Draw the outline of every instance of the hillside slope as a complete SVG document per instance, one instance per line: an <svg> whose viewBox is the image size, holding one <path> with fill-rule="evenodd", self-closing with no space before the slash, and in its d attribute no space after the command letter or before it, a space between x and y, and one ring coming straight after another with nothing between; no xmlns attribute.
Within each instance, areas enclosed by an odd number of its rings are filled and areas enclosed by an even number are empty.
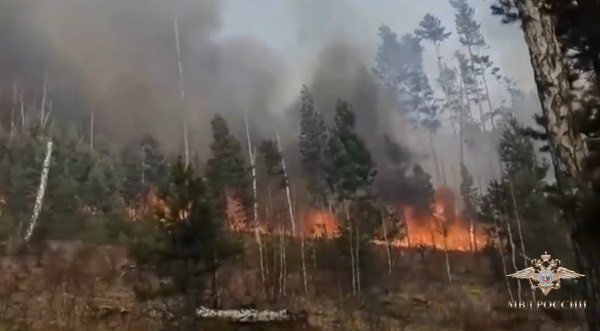
<svg viewBox="0 0 600 331"><path fill-rule="evenodd" d="M448 282L443 252L431 251L422 255L413 250L393 251L394 267L390 275L385 259L369 261L372 266L364 275L361 299L353 298L348 283L342 272L330 272L308 268L308 294L304 294L302 274L293 264L296 257L291 252L285 291L278 291L267 299L263 292L256 257L249 253L224 267L219 273L218 278L223 308L255 307L259 309L286 309L306 312L309 328L316 330L430 330L434 331L485 330L579 330L577 316L552 316L538 312L516 312L508 310L506 284L492 275L492 266L486 256L467 253L449 253L454 281ZM0 257L0 330L159 330L160 323L155 313L160 310L160 304L142 303L136 300L134 286L159 282L150 274L129 269L132 263L124 247L93 247L71 242L54 242L36 255ZM207 321L206 330L284 330L303 329L304 323L293 325L230 325L215 321ZM524 288L523 293L531 290Z"/></svg>

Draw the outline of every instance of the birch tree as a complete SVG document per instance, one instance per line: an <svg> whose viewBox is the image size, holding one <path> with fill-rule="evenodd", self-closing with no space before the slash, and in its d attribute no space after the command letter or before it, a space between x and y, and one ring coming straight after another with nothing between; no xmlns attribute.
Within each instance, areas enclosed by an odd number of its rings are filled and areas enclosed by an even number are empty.
<svg viewBox="0 0 600 331"><path fill-rule="evenodd" d="M53 140L48 140L46 147L46 153L42 167L39 186L32 215L24 237L24 242L29 242L36 228L37 223L39 215L41 211L47 183L51 157L52 152L53 148Z"/></svg>

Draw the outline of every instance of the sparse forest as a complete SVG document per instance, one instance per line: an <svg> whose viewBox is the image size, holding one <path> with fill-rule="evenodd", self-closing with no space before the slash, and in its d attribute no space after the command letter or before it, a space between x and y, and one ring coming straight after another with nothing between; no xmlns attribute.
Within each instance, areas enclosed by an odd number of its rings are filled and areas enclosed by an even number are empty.
<svg viewBox="0 0 600 331"><path fill-rule="evenodd" d="M9 33L32 4L12 0L0 3L0 144L0 261L37 259L37 268L58 259L46 252L59 243L77 243L93 250L124 247L130 260L115 269L121 285L134 272L132 309L105 303L98 309L118 310L121 319L139 308L140 315L159 322L152 330L239 330L239 324L265 330L307 329L326 330L402 330L419 319L418 305L435 306L433 295L411 294L409 307L395 303L415 285L431 275L423 287L449 297L477 292L482 295L457 309L428 312L429 327L451 326L456 330L524 330L545 320L583 325L583 316L559 312L547 318L507 311L505 300L536 300L534 289L505 275L527 267L546 250L570 268L586 275L583 281L566 281L554 298L582 298L589 302L586 314L589 330L600 330L600 282L598 234L598 121L600 74L597 16L600 5L591 0L574 3L555 0L497 0L488 14L508 24L520 24L530 53L531 61L538 91L523 91L494 59L469 0L448 0L454 11L454 22L444 22L432 13L426 14L412 32L400 36L384 23L378 28L373 62L362 65L351 95L325 87L344 77L342 64L323 69L321 78L299 85L291 107L279 110L285 121L255 110L269 96L228 95L226 78L211 86L193 76L209 75L212 58L195 61L190 37L198 22L193 18L209 8L199 5L147 23L142 15L131 35L140 38L143 53L154 33L170 64L141 78L142 59L137 73L106 80L102 74L116 53L105 63L89 61L78 71L67 66L92 54L56 50L26 33ZM0 279L0 330L35 330L31 316L22 316L10 289L8 276ZM229 110L195 114L194 106L203 105L198 86L211 90ZM498 293L501 318L492 318L472 311L486 305L492 289ZM156 93L148 84L163 74L172 84ZM464 290L483 269L486 281L477 290ZM134 130L135 124L165 121L159 130ZM80 293L66 285L74 280L63 275L55 279L65 293ZM441 51L453 37L460 45L447 57ZM539 99L542 109L525 109L531 96ZM138 22L115 15L115 23L130 27ZM84 330L69 320L55 330ZM207 124L209 135L193 128L198 121ZM535 113L535 127L518 119ZM434 56L435 70L426 71L427 56ZM148 8L149 17L165 9ZM393 105L382 111L371 104Z"/></svg>

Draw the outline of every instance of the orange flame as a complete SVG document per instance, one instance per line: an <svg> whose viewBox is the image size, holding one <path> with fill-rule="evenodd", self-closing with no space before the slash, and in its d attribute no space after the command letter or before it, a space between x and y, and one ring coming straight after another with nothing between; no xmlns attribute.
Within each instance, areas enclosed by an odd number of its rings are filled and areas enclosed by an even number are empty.
<svg viewBox="0 0 600 331"><path fill-rule="evenodd" d="M335 216L327 212L319 210L313 209L309 211L304 219L304 230L307 235L318 238L328 238L337 236L339 233L339 223Z"/></svg>
<svg viewBox="0 0 600 331"><path fill-rule="evenodd" d="M433 215L418 215L411 206L402 206L398 208L405 231L403 237L393 237L389 234L388 240L391 245L399 247L411 247L426 246L453 251L481 250L488 244L488 237L475 225L471 226L470 222L466 220L455 205L455 196L449 188L442 186L437 189L432 202ZM340 223L338 219L330 212L317 209L311 209L304 215L300 229L304 235L315 238L330 238L338 236ZM260 220L256 222L251 222L242 206L231 194L227 194L227 228L232 231L253 233L258 229L261 234L270 234L267 223ZM132 218L137 218L143 214L153 211L160 210L168 214L169 207L166 201L162 200L155 192L151 191L146 198L143 205L137 208L128 207ZM374 244L386 244L385 240L374 240ZM287 235L291 234L289 230L284 229Z"/></svg>
<svg viewBox="0 0 600 331"><path fill-rule="evenodd" d="M404 206L399 208L403 217L405 236L401 238L388 238L390 245L401 247L410 247L427 246L442 250L458 251L481 250L487 245L488 239L476 225L472 226L462 215L455 205L455 197L451 190L442 185L437 191L432 202L433 215L417 215L411 207ZM339 223L335 216L325 211L311 210L305 218L306 233L316 237L335 236L339 234ZM386 244L384 240L373 240L377 244Z"/></svg>

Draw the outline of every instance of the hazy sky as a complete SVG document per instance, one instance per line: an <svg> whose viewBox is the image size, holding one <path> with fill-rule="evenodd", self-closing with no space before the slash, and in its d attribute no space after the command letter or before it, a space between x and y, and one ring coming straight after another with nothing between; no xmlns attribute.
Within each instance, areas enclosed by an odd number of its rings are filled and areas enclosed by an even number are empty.
<svg viewBox="0 0 600 331"><path fill-rule="evenodd" d="M373 56L376 50L378 26L384 23L400 35L412 32L426 13L430 13L440 18L450 31L454 32L454 20L453 11L448 0L281 0L226 0L226 5L223 12L221 33L223 36L240 35L252 36L263 41L284 54L284 59L292 65L296 62L310 61L318 49L319 39L324 43L331 37L339 34L343 35L370 52L369 56ZM499 18L490 16L490 0L471 0L471 5L475 8L477 19L481 22L484 35L491 48L490 54L493 61L498 64L510 75L517 80L520 86L527 89L533 86L532 74L527 51L522 34L518 26L506 26L501 24ZM459 44L454 34L442 49L448 59ZM429 55L425 60L428 68L435 68L435 58Z"/></svg>

